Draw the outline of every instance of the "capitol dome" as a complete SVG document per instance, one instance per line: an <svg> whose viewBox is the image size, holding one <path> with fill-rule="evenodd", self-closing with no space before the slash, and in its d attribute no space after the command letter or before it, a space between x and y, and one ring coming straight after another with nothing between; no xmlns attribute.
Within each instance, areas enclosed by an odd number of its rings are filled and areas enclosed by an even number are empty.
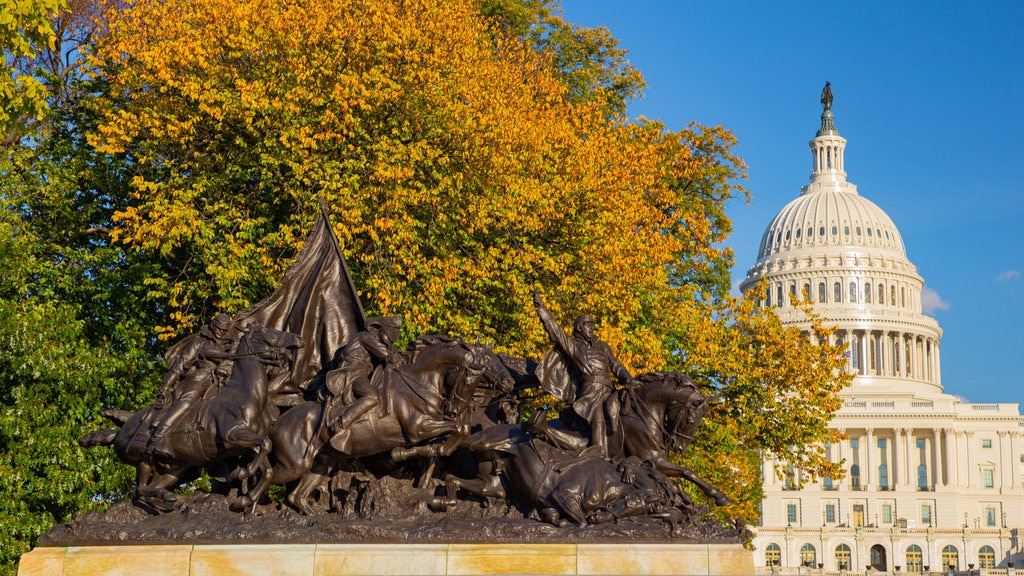
<svg viewBox="0 0 1024 576"><path fill-rule="evenodd" d="M767 227L761 239L757 260L740 286L745 293L763 279L766 284L762 304L773 307L783 323L810 328L803 312L791 303L806 296L828 325L837 325L836 341L848 344L849 369L856 375L851 390L869 388L876 393L941 395L938 352L941 331L936 320L923 314L921 300L924 282L908 258L902 238L894 222L880 207L858 193L857 187L846 180L844 153L847 142L835 127L830 98L821 98L824 107L818 132L809 144L812 154L811 182L801 188L800 195L780 210Z"/></svg>

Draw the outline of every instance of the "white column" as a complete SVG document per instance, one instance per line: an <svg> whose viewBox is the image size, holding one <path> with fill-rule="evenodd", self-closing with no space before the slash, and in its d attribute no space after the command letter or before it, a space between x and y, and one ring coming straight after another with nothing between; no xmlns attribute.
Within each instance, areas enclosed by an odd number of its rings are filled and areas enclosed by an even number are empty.
<svg viewBox="0 0 1024 576"><path fill-rule="evenodd" d="M1011 483L1010 478L1010 472L1015 468L1012 466L1009 436L1008 431L997 431L999 446L999 485L1000 493L1007 493Z"/></svg>
<svg viewBox="0 0 1024 576"><path fill-rule="evenodd" d="M916 486L916 467L912 465L914 458L911 456L917 452L914 444L913 429L903 428L905 443L905 457L903 463L903 467L906 479L904 485L913 487Z"/></svg>
<svg viewBox="0 0 1024 576"><path fill-rule="evenodd" d="M960 471L956 456L956 444L957 440L952 428L946 428L944 431L945 438L946 456L945 462L946 486L960 486Z"/></svg>
<svg viewBox="0 0 1024 576"><path fill-rule="evenodd" d="M875 483L873 482L876 472L872 463L873 461L872 455L875 450L875 443L872 428L866 428L866 444L864 452L865 456L865 468L862 474L862 484L866 490L870 490ZM870 513L866 509L865 514ZM867 524L868 520L866 517L865 521Z"/></svg>
<svg viewBox="0 0 1024 576"><path fill-rule="evenodd" d="M927 465L931 470L931 484L935 486L945 486L948 482L948 474L943 474L943 466L940 439L941 430L937 428L932 428L933 436L931 450L931 461Z"/></svg>
<svg viewBox="0 0 1024 576"><path fill-rule="evenodd" d="M892 477L891 481L894 489L898 485L905 485L904 470L902 465L903 459L902 454L903 450L901 444L903 429L899 428L893 428L894 437L893 439L892 462Z"/></svg>
<svg viewBox="0 0 1024 576"><path fill-rule="evenodd" d="M961 481L961 485L965 485L969 488L974 488L976 485L974 470L974 460L971 443L973 439L973 431L966 430L960 434L961 439L960 443L962 447L961 453L965 456L960 459L962 462L963 479L967 481Z"/></svg>
<svg viewBox="0 0 1024 576"><path fill-rule="evenodd" d="M1015 431L1010 431L1009 436L1011 449L1010 474L1011 482L1010 486L1015 492L1019 486L1018 460L1019 462L1021 456L1019 440L1019 434Z"/></svg>

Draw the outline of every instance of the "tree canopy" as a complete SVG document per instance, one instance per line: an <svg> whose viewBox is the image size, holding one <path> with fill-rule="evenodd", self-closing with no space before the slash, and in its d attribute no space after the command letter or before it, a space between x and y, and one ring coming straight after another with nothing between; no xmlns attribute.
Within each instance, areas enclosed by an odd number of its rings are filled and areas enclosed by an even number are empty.
<svg viewBox="0 0 1024 576"><path fill-rule="evenodd" d="M563 324L582 311L599 319L599 334L634 373L665 368L689 372L722 402L711 411L687 462L738 502L723 513L753 520L760 495L758 449L819 474L836 473L812 445L832 438L825 427L846 377L822 326L810 337L782 327L771 312L729 295L732 252L722 244L731 230L725 204L746 197L744 164L734 153L735 137L723 127L694 124L675 132L656 121L628 119L625 106L644 86L608 30L578 27L562 20L555 0L234 0L139 0L123 5L72 4L79 14L96 14L97 20L64 19L66 26L80 26L81 73L36 75L48 90L49 109L10 140L1 169L5 251L33 256L8 277L28 279L1 294L3 307L29 307L44 319L31 334L39 341L0 352L0 396L14 423L29 404L21 389L50 394L30 401L57 409L81 406L60 434L36 423L53 447L74 438L102 406L135 407L150 397L161 350L220 311L235 312L263 298L280 279L323 203L330 213L368 314L405 316L405 337L440 332L490 340L509 353L537 360L549 344L532 308L531 293L537 289ZM124 469L91 454L100 464L67 469L68 483L94 478L86 492L107 499L125 482ZM93 503L77 500L66 506L0 507L0 517L17 525L63 521ZM45 341L72 347L51 361L64 366L81 356L85 365L78 371L3 370L49 348ZM12 466L30 476L43 464L40 455ZM22 453L26 440L18 436L4 450ZM38 56L68 53L56 42ZM17 489L2 483L3 496L17 497Z"/></svg>

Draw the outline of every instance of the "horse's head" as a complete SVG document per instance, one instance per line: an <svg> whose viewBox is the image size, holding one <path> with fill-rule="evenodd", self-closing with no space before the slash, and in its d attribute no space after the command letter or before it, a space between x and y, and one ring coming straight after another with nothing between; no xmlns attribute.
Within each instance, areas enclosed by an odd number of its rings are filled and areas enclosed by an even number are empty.
<svg viewBox="0 0 1024 576"><path fill-rule="evenodd" d="M664 427L667 448L681 454L693 440L693 435L709 408L709 399L694 383L690 376L676 372L655 372L641 375L638 379L641 383L639 395L640 401L651 409L656 409L649 415L664 414L664 421L659 423ZM650 421L649 426L658 424Z"/></svg>
<svg viewBox="0 0 1024 576"><path fill-rule="evenodd" d="M269 328L257 325L249 329L242 337L238 352L256 355L261 359L273 363L280 363L282 359L286 361L292 361L295 351L303 347L303 339L299 335L289 332Z"/></svg>
<svg viewBox="0 0 1024 576"><path fill-rule="evenodd" d="M693 440L693 436L702 419L706 414L709 408L709 399L694 383L689 375L674 373L674 393L670 394L671 401L667 411L667 425L666 430L671 447L676 453L683 453Z"/></svg>
<svg viewBox="0 0 1024 576"><path fill-rule="evenodd" d="M514 387L514 378L490 346L482 345L467 345L470 351L469 361L467 367L471 376L478 378L478 384L497 391L505 393L511 392Z"/></svg>

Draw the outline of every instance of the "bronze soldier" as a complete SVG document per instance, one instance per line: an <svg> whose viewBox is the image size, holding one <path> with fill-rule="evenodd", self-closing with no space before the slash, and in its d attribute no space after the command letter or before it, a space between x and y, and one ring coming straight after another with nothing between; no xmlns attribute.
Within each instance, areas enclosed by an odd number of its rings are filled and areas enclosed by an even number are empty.
<svg viewBox="0 0 1024 576"><path fill-rule="evenodd" d="M608 457L605 403L613 394L614 388L610 377L612 373L624 386L635 386L636 382L628 371L616 358L606 343L596 338L594 331L594 321L590 315L581 315L575 320L572 338L568 336L557 323L545 307L539 294L534 292L534 302L538 315L547 333L557 348L575 371L576 379L575 386L567 387L563 384L549 383L553 388L563 388L562 400L570 401L576 414L587 421L591 431L590 445L599 447L604 458ZM607 415L612 431L618 429L618 410L611 406ZM551 363L542 361L542 365Z"/></svg>
<svg viewBox="0 0 1024 576"><path fill-rule="evenodd" d="M150 455L167 455L159 453L158 443L184 415L194 403L202 397L211 386L229 376L232 363L229 359L234 351L235 342L227 336L232 326L231 318L222 312L197 334L190 335L174 346L168 353L169 366L154 406L159 412L153 425L154 429L145 452ZM174 387L173 402L169 391Z"/></svg>
<svg viewBox="0 0 1024 576"><path fill-rule="evenodd" d="M399 331L402 321L401 317L372 318L367 325L367 330L359 333L346 345L338 351L337 367L326 374L325 385L327 392L331 397L338 398L345 407L328 427L331 437L330 443L338 451L347 452L351 424L368 412L380 405L380 393L372 378L375 368L395 364L401 355L394 345L399 336Z"/></svg>

